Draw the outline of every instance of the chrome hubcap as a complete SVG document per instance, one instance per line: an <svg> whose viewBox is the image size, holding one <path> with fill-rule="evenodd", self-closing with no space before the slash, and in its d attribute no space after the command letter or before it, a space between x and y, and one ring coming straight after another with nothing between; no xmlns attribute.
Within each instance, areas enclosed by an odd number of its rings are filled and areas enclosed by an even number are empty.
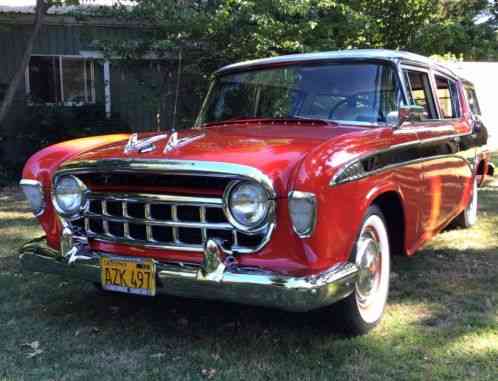
<svg viewBox="0 0 498 381"><path fill-rule="evenodd" d="M372 232L365 232L358 244L357 263L359 270L359 274L356 287L360 303L365 306L369 305L372 298L371 298L376 292L380 284L382 262L381 255L381 249L378 240Z"/></svg>
<svg viewBox="0 0 498 381"><path fill-rule="evenodd" d="M387 298L389 286L390 256L388 235L384 221L377 215L373 214L367 218L363 225L357 245L355 262L359 271L355 289L355 298L359 313L362 319L367 323L374 323L379 320L382 315Z"/></svg>

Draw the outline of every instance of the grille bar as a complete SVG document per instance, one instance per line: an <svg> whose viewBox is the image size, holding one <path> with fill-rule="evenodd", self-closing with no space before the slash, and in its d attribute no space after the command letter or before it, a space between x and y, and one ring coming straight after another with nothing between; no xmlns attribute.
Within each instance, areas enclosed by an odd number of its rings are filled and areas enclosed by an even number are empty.
<svg viewBox="0 0 498 381"><path fill-rule="evenodd" d="M111 201L137 202L150 203L170 203L184 205L217 205L221 207L223 206L223 199L219 198L203 197L197 197L156 194L143 194L139 193L135 194L99 193L96 192L89 194L89 198L94 200Z"/></svg>
<svg viewBox="0 0 498 381"><path fill-rule="evenodd" d="M112 216L92 213L86 213L84 217L89 219L93 218L97 218L102 219L104 223L109 221L114 222L126 224L133 223L138 223L156 226L182 227L189 228L210 229L229 230L233 230L233 226L228 223L219 223L185 222L177 220L167 221L151 219L125 218L116 217Z"/></svg>
<svg viewBox="0 0 498 381"><path fill-rule="evenodd" d="M140 194L90 193L88 197L90 203L81 220L73 221L73 225L81 228L88 237L99 241L137 245L141 246L184 251L202 251L204 242L211 238L216 238L223 242L222 248L228 253L251 253L260 249L268 242L274 228L274 224L269 224L268 229L255 235L250 235L237 231L235 227L228 222L223 210L224 204L222 198L180 196L172 195Z"/></svg>

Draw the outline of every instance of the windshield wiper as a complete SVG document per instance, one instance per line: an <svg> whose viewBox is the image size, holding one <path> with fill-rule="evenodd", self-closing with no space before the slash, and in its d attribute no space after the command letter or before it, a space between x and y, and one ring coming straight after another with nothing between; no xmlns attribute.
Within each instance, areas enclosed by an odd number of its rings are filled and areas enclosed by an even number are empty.
<svg viewBox="0 0 498 381"><path fill-rule="evenodd" d="M290 116L286 117L278 118L273 118L277 120L292 121L302 121L312 123L326 123L324 124L332 123L336 123L334 122L329 120L317 118L311 118L299 116Z"/></svg>
<svg viewBox="0 0 498 381"><path fill-rule="evenodd" d="M272 122L298 122L314 124L336 124L336 122L323 119L315 118L309 118L296 116L278 117L270 117L248 116L243 116L239 117L236 117L220 121L216 121L204 123L203 126L208 126L229 123L229 124L234 123L247 121L252 123L257 122L267 123Z"/></svg>

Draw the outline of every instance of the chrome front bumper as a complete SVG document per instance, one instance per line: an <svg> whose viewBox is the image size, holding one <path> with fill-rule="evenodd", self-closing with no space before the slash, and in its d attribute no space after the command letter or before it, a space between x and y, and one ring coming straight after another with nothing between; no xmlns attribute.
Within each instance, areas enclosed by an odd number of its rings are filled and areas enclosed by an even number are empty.
<svg viewBox="0 0 498 381"><path fill-rule="evenodd" d="M297 277L285 276L263 270L243 268L232 266L225 266L218 256L215 243L208 241L204 251L204 260L203 265L156 262L157 278L157 293L193 298L213 299L253 305L272 307L292 311L306 311L326 306L346 297L353 292L358 272L356 265L351 263L341 263L324 272L310 276ZM32 241L23 246L20 252L20 259L23 270L27 271L59 274L67 278L75 278L100 283L100 271L99 258L104 254L96 252L74 253L65 257L47 245L44 237Z"/></svg>

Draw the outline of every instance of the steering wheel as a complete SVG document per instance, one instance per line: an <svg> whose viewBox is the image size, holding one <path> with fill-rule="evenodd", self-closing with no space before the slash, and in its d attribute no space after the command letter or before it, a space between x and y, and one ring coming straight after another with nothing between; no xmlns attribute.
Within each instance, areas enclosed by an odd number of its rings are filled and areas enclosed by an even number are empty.
<svg viewBox="0 0 498 381"><path fill-rule="evenodd" d="M330 111L328 117L328 119L334 119L333 117L337 109L344 104L348 102L349 102L351 97L349 97L340 101L335 105L333 107Z"/></svg>

